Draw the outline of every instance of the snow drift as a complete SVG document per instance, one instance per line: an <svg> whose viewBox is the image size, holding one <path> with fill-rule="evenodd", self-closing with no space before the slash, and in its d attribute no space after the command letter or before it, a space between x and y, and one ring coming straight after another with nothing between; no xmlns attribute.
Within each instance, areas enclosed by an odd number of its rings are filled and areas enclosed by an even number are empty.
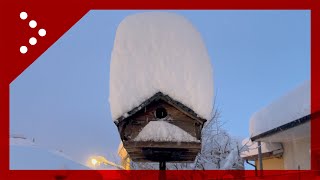
<svg viewBox="0 0 320 180"><path fill-rule="evenodd" d="M251 136L255 136L267 131L288 123L310 114L311 110L310 98L311 100L310 91L310 81L306 81L300 86L287 94L276 101L272 103L258 112L257 112L251 117L250 124L250 128L249 128Z"/></svg>
<svg viewBox="0 0 320 180"><path fill-rule="evenodd" d="M72 160L62 153L58 151L52 151L36 146L34 142L24 138L10 138L10 169L13 170L71 170L88 170L91 169L78 163Z"/></svg>
<svg viewBox="0 0 320 180"><path fill-rule="evenodd" d="M205 119L210 119L213 106L213 73L209 57L203 41L200 35L190 22L183 17L175 14L163 12L148 12L133 15L126 17L120 24L117 30L111 59L110 72L110 89L109 100L111 108L112 119L115 120L143 102L159 91L182 103L192 109L201 117Z"/></svg>
<svg viewBox="0 0 320 180"><path fill-rule="evenodd" d="M134 140L135 141L151 141L172 142L201 142L195 138L185 131L178 127L172 124L165 121L151 121L144 127Z"/></svg>

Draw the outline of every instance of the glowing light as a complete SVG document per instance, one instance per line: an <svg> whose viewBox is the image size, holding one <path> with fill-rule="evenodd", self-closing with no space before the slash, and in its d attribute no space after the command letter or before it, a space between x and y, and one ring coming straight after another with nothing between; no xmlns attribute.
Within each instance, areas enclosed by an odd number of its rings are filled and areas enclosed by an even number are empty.
<svg viewBox="0 0 320 180"><path fill-rule="evenodd" d="M124 170L123 169L125 168L120 165L113 163L115 162L108 161L105 157L101 156L93 156L89 158L87 162L88 166L95 168L98 168L96 167L101 165L100 164L116 167L116 168Z"/></svg>
<svg viewBox="0 0 320 180"><path fill-rule="evenodd" d="M91 158L91 162L94 166L98 163L97 159L93 158L92 160Z"/></svg>

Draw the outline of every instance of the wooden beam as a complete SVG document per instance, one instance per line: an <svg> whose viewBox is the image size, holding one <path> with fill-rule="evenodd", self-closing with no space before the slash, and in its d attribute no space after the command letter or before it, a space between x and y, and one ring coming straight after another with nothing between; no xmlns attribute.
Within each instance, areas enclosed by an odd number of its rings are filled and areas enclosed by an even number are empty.
<svg viewBox="0 0 320 180"><path fill-rule="evenodd" d="M125 148L126 149L128 150L133 147L135 148L138 147L150 147L167 148L179 148L196 149L201 149L201 142L161 142L143 141L145 142L137 141L124 141L123 144Z"/></svg>

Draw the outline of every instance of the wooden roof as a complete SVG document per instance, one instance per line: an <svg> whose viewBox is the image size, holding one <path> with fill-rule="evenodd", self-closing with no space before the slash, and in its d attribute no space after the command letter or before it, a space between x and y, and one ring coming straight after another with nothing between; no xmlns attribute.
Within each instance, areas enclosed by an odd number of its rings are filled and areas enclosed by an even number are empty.
<svg viewBox="0 0 320 180"><path fill-rule="evenodd" d="M126 119L133 115L143 108L144 108L151 103L158 100L163 100L176 108L191 118L203 124L204 123L208 120L199 117L197 113L196 113L191 109L178 101L174 100L174 99L167 95L165 95L161 92L158 92L138 106L132 109L131 111L127 112L126 116L124 116L124 115L118 118L115 122L115 124L117 124L125 119Z"/></svg>

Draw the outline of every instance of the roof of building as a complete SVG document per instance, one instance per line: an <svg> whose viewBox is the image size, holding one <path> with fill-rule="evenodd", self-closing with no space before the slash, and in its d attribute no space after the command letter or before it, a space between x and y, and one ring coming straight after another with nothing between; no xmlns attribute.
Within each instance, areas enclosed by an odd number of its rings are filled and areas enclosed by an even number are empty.
<svg viewBox="0 0 320 180"><path fill-rule="evenodd" d="M250 129L249 129L252 140L263 137L282 131L289 129L309 121L310 120L311 108L310 81L307 81L297 88L282 97L278 99L259 111L253 114L250 120Z"/></svg>
<svg viewBox="0 0 320 180"><path fill-rule="evenodd" d="M162 100L173 106L193 119L194 119L202 123L204 123L206 120L200 117L191 109L178 101L177 101L173 99L168 95L164 95L162 92L158 92L138 106L134 108L130 111L128 112L124 115L118 118L117 121L115 121L116 124L122 121L123 120L128 118L133 115L153 102L160 100Z"/></svg>

